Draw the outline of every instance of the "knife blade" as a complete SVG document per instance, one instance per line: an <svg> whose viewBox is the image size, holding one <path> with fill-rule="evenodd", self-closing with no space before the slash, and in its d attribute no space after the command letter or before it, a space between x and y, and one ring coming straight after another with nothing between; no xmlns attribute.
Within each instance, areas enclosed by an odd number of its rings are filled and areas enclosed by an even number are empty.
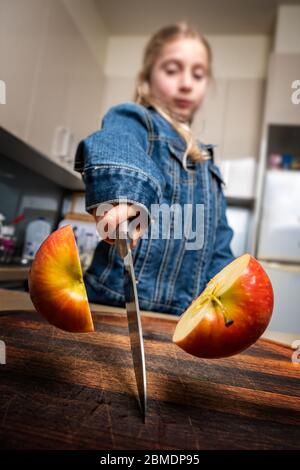
<svg viewBox="0 0 300 470"><path fill-rule="evenodd" d="M143 337L139 305L133 261L130 243L130 238L128 220L119 224L116 233L116 246L120 255L123 259L124 263L124 291L131 348L133 363L137 386L139 400L142 416L145 423L147 400L146 372Z"/></svg>

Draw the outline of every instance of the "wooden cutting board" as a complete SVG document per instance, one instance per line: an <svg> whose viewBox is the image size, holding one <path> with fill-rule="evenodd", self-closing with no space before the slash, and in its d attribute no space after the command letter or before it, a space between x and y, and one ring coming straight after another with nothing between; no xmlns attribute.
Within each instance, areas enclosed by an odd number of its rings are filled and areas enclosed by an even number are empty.
<svg viewBox="0 0 300 470"><path fill-rule="evenodd" d="M222 360L205 360L195 358L182 351L170 341L177 321L162 315L144 315L142 319L144 335L148 390L148 409L146 424L142 422L136 396L136 386L132 363L125 311L101 307L102 311L93 313L96 331L92 334L69 334L52 327L31 309L0 311L0 339L5 341L7 357L5 365L0 365L0 448L69 449L147 449L182 450L213 449L297 449L300 443L300 365L291 361L293 350L262 340L242 354Z"/></svg>

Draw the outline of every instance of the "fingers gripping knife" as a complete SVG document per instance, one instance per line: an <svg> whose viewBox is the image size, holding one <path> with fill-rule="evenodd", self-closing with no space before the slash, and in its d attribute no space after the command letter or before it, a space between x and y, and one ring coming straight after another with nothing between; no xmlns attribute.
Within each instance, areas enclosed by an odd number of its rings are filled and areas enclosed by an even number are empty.
<svg viewBox="0 0 300 470"><path fill-rule="evenodd" d="M116 235L116 246L118 251L124 262L124 291L126 307L131 348L139 399L143 419L145 422L147 397L146 382L146 375L143 337L139 306L134 269L131 249L130 244L130 237L128 224L128 220L127 220L119 224Z"/></svg>

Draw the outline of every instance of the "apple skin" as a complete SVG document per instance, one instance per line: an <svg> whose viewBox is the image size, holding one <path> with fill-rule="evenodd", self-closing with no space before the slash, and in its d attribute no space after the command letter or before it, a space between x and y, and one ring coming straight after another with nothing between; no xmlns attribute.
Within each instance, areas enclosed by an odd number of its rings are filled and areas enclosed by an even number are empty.
<svg viewBox="0 0 300 470"><path fill-rule="evenodd" d="M204 317L184 339L175 343L181 348L191 355L204 358L219 358L226 357L237 354L255 343L263 333L267 327L272 315L274 300L274 296L271 281L258 261L250 255L250 260L248 265L242 274L226 292L220 296L220 300L234 323L229 326L225 325L224 318L221 309L217 306Z"/></svg>
<svg viewBox="0 0 300 470"><path fill-rule="evenodd" d="M37 311L51 324L59 328L69 332L93 332L94 328L85 287L83 279L79 256L73 231L71 225L66 225L51 233L41 245L37 252L30 269L28 281L30 297Z"/></svg>

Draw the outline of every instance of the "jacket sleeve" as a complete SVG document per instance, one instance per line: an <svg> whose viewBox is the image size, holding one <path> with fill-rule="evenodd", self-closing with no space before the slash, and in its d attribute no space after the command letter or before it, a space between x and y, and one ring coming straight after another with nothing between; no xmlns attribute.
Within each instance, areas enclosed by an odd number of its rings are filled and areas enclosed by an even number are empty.
<svg viewBox="0 0 300 470"><path fill-rule="evenodd" d="M220 203L220 213L219 220L216 231L216 235L214 243L212 258L208 269L207 282L218 273L218 272L235 259L230 246L233 236L233 231L229 225L226 215L226 202L222 187L220 187L220 195L219 199Z"/></svg>
<svg viewBox="0 0 300 470"><path fill-rule="evenodd" d="M150 117L146 109L139 105L128 102L111 108L103 119L102 128L80 142L76 152L74 169L82 174L86 189L86 210L89 211L103 202L133 202L142 206L149 212L152 204L158 204L161 200L165 182L162 172L148 153L148 135L151 129Z"/></svg>

